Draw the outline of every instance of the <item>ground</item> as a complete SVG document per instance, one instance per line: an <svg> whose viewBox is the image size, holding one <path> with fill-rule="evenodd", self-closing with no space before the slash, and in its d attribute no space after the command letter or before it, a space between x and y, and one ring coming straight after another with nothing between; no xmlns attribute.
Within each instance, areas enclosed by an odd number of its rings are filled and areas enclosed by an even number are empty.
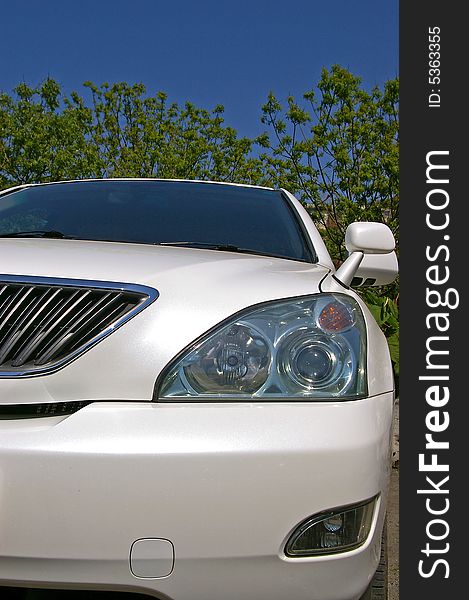
<svg viewBox="0 0 469 600"><path fill-rule="evenodd" d="M393 456L393 466L391 474L391 480L390 491L388 501L387 532L388 554L388 588L389 600L399 600L399 404L397 401L394 423Z"/></svg>

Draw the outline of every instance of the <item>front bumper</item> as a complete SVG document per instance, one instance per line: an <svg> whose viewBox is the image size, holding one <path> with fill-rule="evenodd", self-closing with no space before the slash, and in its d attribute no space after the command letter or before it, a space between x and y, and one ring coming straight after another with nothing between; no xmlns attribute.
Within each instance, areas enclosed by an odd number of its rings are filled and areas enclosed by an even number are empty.
<svg viewBox="0 0 469 600"><path fill-rule="evenodd" d="M92 404L67 417L0 421L0 585L39 587L132 590L174 600L238 600L245 597L261 600L357 600L366 588L378 564L389 476L393 397L390 393L354 402L300 403L169 404L104 402ZM297 525L310 515L370 498L380 494L370 536L363 546L347 553L309 558L287 558L283 552L286 540ZM169 540L176 556L171 573L163 577L137 577L131 572L129 556L133 542L145 538Z"/></svg>

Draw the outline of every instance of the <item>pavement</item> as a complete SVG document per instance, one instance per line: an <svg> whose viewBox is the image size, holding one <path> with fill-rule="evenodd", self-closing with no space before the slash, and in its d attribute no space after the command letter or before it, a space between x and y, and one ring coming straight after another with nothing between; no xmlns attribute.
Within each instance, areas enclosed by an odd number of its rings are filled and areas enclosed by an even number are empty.
<svg viewBox="0 0 469 600"><path fill-rule="evenodd" d="M396 400L394 419L392 462L391 479L388 499L387 516L387 533L388 555L388 600L399 600L399 400Z"/></svg>

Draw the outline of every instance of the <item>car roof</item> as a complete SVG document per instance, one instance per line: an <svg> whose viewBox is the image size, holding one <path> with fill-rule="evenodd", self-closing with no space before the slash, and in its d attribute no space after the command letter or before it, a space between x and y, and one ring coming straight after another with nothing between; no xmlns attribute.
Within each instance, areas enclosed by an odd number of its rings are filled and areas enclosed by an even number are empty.
<svg viewBox="0 0 469 600"><path fill-rule="evenodd" d="M32 187L61 184L72 183L107 181L152 181L200 183L205 184L225 185L258 189L270 190L275 191L275 188L264 186L255 185L243 183L238 183L219 181L187 179L159 178L141 178L124 177L120 178L92 178L68 180L56 181L51 182L31 183L23 184L2 190L0 194L11 190Z"/></svg>

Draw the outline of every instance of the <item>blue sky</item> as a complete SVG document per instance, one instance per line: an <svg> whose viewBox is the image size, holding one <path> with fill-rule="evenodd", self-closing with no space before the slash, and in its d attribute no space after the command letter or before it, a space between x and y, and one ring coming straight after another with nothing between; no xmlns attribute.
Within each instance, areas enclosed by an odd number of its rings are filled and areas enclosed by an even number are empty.
<svg viewBox="0 0 469 600"><path fill-rule="evenodd" d="M379 85L398 74L398 0L322 0L272 1L258 0L215 1L105 0L17 0L3 3L0 42L0 90L8 92L21 81L35 86L48 76L57 79L68 93L73 90L85 93L81 86L86 79L96 83L121 81L145 83L150 94L165 90L171 101L182 102L189 100L201 107L211 108L219 103L225 106L225 120L243 135L254 136L264 129L260 122L260 108L271 89L282 100L290 94L298 97L317 83L322 67L338 63L360 76L367 86Z"/></svg>

